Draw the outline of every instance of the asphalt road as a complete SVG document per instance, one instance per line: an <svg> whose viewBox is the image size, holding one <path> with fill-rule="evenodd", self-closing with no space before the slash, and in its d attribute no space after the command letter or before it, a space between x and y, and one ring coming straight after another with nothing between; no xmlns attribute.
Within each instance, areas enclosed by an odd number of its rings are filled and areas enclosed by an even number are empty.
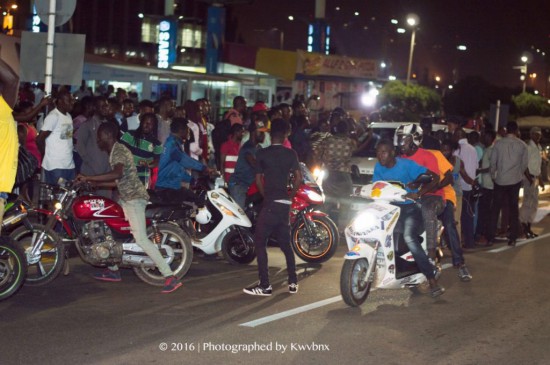
<svg viewBox="0 0 550 365"><path fill-rule="evenodd" d="M547 289L550 272L550 229L545 228L550 222L548 216L535 226L535 232L541 234L540 238L522 242L515 248L508 248L504 243L467 253L466 259L474 278L470 283L459 282L455 268L445 269L441 281L448 291L438 300L404 290L374 290L361 308L348 308L339 297L339 279L345 248L342 244L335 257L323 265L299 264L300 292L291 296L286 290L284 260L278 248L269 248L270 270L275 295L267 298L249 297L241 289L257 279L256 265L232 266L222 261L207 261L197 257L181 289L171 295L160 295L160 289L143 283L129 270L123 271L123 281L119 283L100 283L90 277L95 269L73 258L70 275L62 276L46 287L25 287L15 296L0 304L0 364L337 364L550 364L550 293Z"/></svg>

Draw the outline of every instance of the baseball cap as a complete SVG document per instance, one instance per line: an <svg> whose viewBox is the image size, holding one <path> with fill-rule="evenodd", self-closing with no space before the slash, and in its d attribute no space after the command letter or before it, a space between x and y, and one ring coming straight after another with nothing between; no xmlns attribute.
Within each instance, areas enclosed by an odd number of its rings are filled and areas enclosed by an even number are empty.
<svg viewBox="0 0 550 365"><path fill-rule="evenodd" d="M530 133L537 133L542 134L541 128L539 127L535 127L537 126L533 127L530 129Z"/></svg>
<svg viewBox="0 0 550 365"><path fill-rule="evenodd" d="M252 112L260 112L262 111L267 112L269 109L265 103L261 101L257 101L254 105L252 109Z"/></svg>
<svg viewBox="0 0 550 365"><path fill-rule="evenodd" d="M256 131L261 132L268 132L268 129L262 121L258 121L256 122L251 122L248 128L248 131L251 132L251 133Z"/></svg>

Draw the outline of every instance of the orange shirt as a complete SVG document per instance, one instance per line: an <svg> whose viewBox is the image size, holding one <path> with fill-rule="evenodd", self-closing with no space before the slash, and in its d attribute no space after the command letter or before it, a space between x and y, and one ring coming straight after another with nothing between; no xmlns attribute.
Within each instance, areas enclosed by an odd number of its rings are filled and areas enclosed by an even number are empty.
<svg viewBox="0 0 550 365"><path fill-rule="evenodd" d="M446 172L450 170L452 173L453 167L450 163L440 151L436 150L427 150L435 156L439 169L440 181L444 179ZM444 199L452 202L455 207L457 203L456 194L453 187L452 183L443 187Z"/></svg>

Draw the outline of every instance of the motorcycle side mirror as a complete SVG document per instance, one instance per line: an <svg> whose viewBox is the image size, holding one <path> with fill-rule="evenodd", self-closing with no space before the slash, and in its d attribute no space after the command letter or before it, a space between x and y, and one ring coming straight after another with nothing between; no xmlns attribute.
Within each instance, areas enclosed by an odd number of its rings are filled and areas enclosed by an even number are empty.
<svg viewBox="0 0 550 365"><path fill-rule="evenodd" d="M428 174L424 173L418 176L413 183L418 184L423 184L430 183L432 180L432 176Z"/></svg>

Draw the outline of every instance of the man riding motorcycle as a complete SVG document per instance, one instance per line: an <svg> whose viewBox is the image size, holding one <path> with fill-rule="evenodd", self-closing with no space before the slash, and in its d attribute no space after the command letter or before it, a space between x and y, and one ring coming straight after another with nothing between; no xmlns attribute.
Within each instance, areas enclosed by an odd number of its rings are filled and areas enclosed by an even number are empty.
<svg viewBox="0 0 550 365"><path fill-rule="evenodd" d="M436 269L430 262L427 255L421 247L420 236L423 230L423 222L421 216L421 210L415 202L420 199L423 195L432 190L438 183L439 177L424 167L411 160L396 157L393 142L384 138L378 144L376 148L377 162L374 169L373 182L381 180L386 181L397 181L404 184L408 192L406 198L411 200L400 204L401 213L398 222L398 226L403 233L403 237L420 270L426 277L430 286L431 292L431 296L435 298L443 294L445 290L443 287L439 286L435 277ZM428 174L433 176L431 183L423 184L419 191L413 190L410 185L422 174Z"/></svg>

